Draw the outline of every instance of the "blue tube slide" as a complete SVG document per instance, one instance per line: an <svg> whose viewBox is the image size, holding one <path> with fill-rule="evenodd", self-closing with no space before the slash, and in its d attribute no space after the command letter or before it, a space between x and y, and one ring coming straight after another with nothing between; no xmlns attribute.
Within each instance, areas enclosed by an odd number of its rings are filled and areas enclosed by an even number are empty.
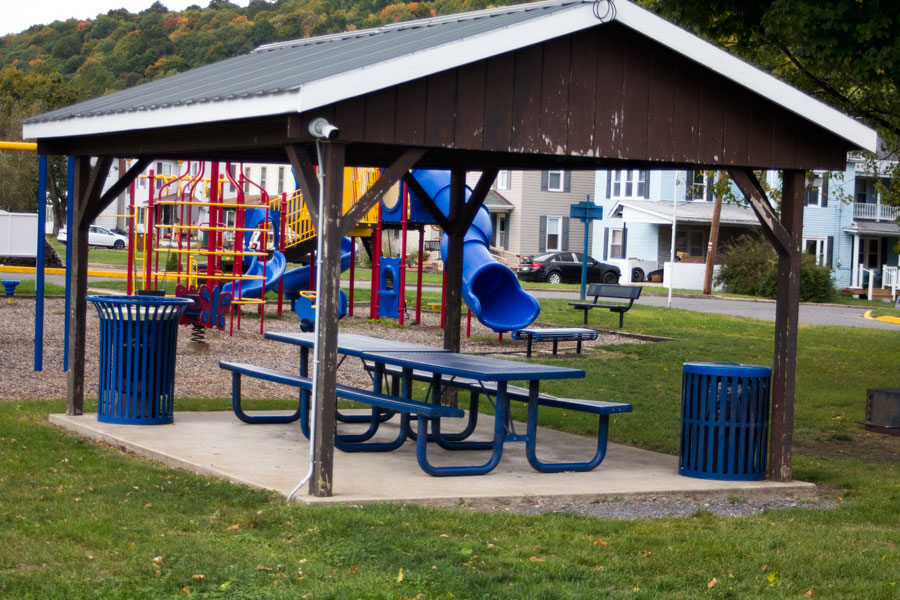
<svg viewBox="0 0 900 600"><path fill-rule="evenodd" d="M310 269L308 265L288 271L284 274L284 289L286 293L290 294L309 289L309 275ZM341 245L341 272L345 271L349 268L352 255L352 241L348 238L343 238Z"/></svg>
<svg viewBox="0 0 900 600"><path fill-rule="evenodd" d="M505 332L526 327L537 318L540 308L535 298L523 290L514 271L494 259L489 250L492 233L490 217L486 208L482 206L464 237L462 297L472 312L481 323L497 332ZM412 174L445 215L449 214L450 190L450 172L437 170L414 170ZM448 236L444 234L441 245L442 260L446 261ZM465 193L466 202L470 198L472 191L467 187Z"/></svg>

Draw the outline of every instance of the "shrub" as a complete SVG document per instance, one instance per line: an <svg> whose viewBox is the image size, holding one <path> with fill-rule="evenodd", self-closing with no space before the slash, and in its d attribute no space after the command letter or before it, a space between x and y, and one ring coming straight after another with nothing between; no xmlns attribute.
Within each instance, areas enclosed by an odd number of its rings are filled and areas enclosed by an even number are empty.
<svg viewBox="0 0 900 600"><path fill-rule="evenodd" d="M761 237L744 235L738 238L727 245L721 257L721 266L716 276L716 282L724 286L725 292L771 298L775 298L777 288L778 256L768 241ZM823 302L830 301L836 292L829 267L817 265L814 256L804 254L801 260L800 301Z"/></svg>

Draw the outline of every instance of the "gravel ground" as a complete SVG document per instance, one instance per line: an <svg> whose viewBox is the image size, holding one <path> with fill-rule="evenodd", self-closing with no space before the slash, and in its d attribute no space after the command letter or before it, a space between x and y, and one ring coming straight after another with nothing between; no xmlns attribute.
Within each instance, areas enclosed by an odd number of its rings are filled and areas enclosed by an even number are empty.
<svg viewBox="0 0 900 600"><path fill-rule="evenodd" d="M821 497L810 499L785 498L764 500L744 499L704 499L696 497L680 498L650 496L646 497L632 497L582 503L559 503L544 501L516 504L469 504L459 507L466 510L482 512L505 512L529 515L549 513L563 513L612 519L623 520L670 517L686 517L703 513L708 513L719 516L745 516L758 514L767 510L790 509L828 509L837 505L834 501Z"/></svg>
<svg viewBox="0 0 900 600"><path fill-rule="evenodd" d="M43 372L33 372L34 299L16 296L12 304L0 303L0 400L63 398L66 391L66 373L62 372L64 319L64 300L55 298L46 300L45 308ZM232 331L206 330L207 351L199 352L192 348L189 328L180 328L177 345L175 395L184 398L231 398L231 376L218 368L218 360L242 361L288 371L297 369L299 348L267 340L259 334L259 319L246 308L240 328ZM341 329L381 338L401 340L441 348L443 335L439 325L439 315L423 312L421 325L397 326L396 322L375 323L359 317L347 318L341 321ZM461 351L472 353L496 353L524 359L524 342L511 342L508 336L499 344L496 334L473 319L470 339L463 336ZM92 304L87 303L85 396L96 397L98 380L99 317ZM297 393L286 386L245 378L242 384L246 396L293 399ZM280 319L275 317L274 307L270 305L264 324L265 331L299 331L295 315L286 310ZM339 369L339 381L348 385L364 386L369 378L355 361L348 361ZM644 342L610 332L601 332L597 340L583 343L586 353L593 346ZM560 344L560 354L574 353L575 343ZM537 355L550 352L550 344L537 345ZM368 305L356 306L356 315L367 314Z"/></svg>
<svg viewBox="0 0 900 600"><path fill-rule="evenodd" d="M65 398L67 375L61 369L63 355L64 303L62 299L47 299L45 305L43 372L33 371L34 299L16 296L12 304L0 303L0 401ZM188 328L181 329L178 338L175 394L183 398L230 398L230 376L218 368L218 360L231 360L261 364L288 371L296 369L299 353L296 347L266 340L259 334L259 319L246 313L240 330L228 331L206 330L207 351L192 350ZM820 498L813 501L787 498L777 500L641 497L579 504L538 501L506 505L472 504L461 507L467 510L522 513L569 513L619 519L647 518L691 515L703 511L718 515L734 516L755 514L768 509L803 508L828 508L834 503ZM423 312L422 324L400 327L393 323L372 323L363 318L345 318L341 323L342 330L439 347L443 340L438 315ZM524 343L512 342L506 336L501 344L494 333L473 320L471 338L463 337L462 351L472 353L492 353L524 358ZM99 330L97 313L89 302L87 316L85 395L90 398L97 395ZM245 396L294 399L297 392L284 386L245 377L242 385ZM348 361L339 368L339 382L364 387L369 380L356 361ZM274 308L270 307L265 322L266 331L294 331L299 329L293 314L288 311L279 319L274 317ZM584 343L585 352L598 345L646 343L617 333L601 331L597 341ZM560 354L575 354L573 343L560 345ZM549 345L539 345L535 355L549 354ZM357 306L356 314L365 314L368 306Z"/></svg>

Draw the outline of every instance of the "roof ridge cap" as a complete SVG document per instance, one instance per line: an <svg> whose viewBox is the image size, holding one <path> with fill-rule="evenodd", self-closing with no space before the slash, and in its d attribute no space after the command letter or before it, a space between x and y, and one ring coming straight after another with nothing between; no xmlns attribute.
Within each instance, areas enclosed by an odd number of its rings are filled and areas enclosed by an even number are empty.
<svg viewBox="0 0 900 600"><path fill-rule="evenodd" d="M589 3L594 0L543 0L543 1L497 7L470 12L457 13L394 23L366 29L349 31L271 43L262 45L253 50L251 54L271 51L307 45L311 45L360 37L367 37L387 32L433 26L449 22L470 21L478 18L489 17L499 14L507 14L535 10L553 6L560 6L568 4L580 4Z"/></svg>

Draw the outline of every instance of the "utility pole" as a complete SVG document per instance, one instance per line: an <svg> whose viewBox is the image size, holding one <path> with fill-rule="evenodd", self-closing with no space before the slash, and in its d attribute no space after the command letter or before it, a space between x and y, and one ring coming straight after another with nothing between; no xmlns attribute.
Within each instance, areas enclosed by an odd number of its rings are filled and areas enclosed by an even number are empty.
<svg viewBox="0 0 900 600"><path fill-rule="evenodd" d="M716 260L719 229L722 203L722 191L718 190L714 198L714 205L709 237L707 253L703 291L703 295L710 295L712 290L712 283L714 268ZM720 171L718 181L723 181L725 177L724 172Z"/></svg>

